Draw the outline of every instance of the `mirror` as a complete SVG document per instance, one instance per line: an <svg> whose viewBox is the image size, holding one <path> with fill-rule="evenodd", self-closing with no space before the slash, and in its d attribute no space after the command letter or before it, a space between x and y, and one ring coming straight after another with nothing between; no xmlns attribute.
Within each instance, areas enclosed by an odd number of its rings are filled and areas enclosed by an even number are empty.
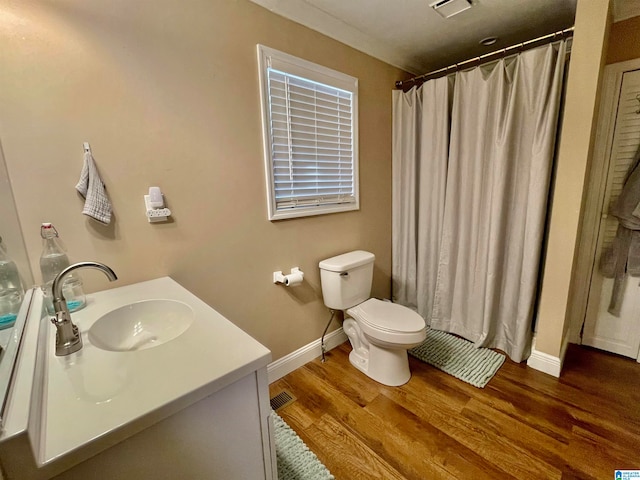
<svg viewBox="0 0 640 480"><path fill-rule="evenodd" d="M31 292L26 291L34 285L33 275L30 267L26 249L17 213L15 203L3 152L2 144L0 142L0 235L10 257L15 263L19 272L25 292L22 308L15 323L11 327L0 330L0 346L2 350L0 354L0 412L4 412L4 405L11 379L21 337Z"/></svg>

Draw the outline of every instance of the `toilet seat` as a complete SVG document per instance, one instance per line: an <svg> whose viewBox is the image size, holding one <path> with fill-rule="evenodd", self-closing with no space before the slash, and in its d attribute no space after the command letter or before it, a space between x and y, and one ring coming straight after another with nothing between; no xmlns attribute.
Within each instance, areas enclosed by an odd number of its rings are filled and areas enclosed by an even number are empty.
<svg viewBox="0 0 640 480"><path fill-rule="evenodd" d="M372 339L383 341L391 345L420 344L426 338L426 325L424 319L414 311L404 306L372 298L347 310L347 314L354 318L360 325L363 332Z"/></svg>
<svg viewBox="0 0 640 480"><path fill-rule="evenodd" d="M407 307L378 299L372 298L347 310L347 313L356 319L367 324L373 328L389 332L404 333L414 333L425 329L425 321L420 315Z"/></svg>

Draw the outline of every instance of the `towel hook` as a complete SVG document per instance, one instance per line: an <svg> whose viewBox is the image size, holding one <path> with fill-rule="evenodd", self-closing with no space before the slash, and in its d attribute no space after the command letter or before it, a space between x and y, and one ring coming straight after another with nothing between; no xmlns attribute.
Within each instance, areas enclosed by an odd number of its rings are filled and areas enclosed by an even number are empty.
<svg viewBox="0 0 640 480"><path fill-rule="evenodd" d="M91 148L89 142L83 142L83 149L85 153L91 153Z"/></svg>

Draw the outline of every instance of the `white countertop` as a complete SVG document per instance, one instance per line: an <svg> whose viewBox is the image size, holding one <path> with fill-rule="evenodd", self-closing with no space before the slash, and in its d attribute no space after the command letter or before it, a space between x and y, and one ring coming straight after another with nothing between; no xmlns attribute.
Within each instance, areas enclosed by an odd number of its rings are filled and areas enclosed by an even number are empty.
<svg viewBox="0 0 640 480"><path fill-rule="evenodd" d="M63 357L54 356L55 328L50 323L46 349L39 447L37 462L40 467L71 453L81 457L92 454L148 426L225 387L256 370L266 367L271 357L269 350L170 278L165 277L87 296L87 307L70 315L81 331L84 346L79 352ZM134 302L151 299L174 299L188 304L195 314L193 323L183 334L165 344L142 350L119 352L102 350L91 344L87 332L95 321L111 310Z"/></svg>

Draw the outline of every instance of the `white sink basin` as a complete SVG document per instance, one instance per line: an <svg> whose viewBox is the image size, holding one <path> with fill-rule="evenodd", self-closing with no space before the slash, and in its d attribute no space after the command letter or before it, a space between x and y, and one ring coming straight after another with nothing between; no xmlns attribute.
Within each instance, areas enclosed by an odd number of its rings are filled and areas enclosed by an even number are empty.
<svg viewBox="0 0 640 480"><path fill-rule="evenodd" d="M112 351L127 351L142 350L158 346L176 338L186 331L193 323L194 313L190 306L179 301L154 299L132 303L113 310L96 320L89 330L88 338L91 343L100 349Z"/></svg>

